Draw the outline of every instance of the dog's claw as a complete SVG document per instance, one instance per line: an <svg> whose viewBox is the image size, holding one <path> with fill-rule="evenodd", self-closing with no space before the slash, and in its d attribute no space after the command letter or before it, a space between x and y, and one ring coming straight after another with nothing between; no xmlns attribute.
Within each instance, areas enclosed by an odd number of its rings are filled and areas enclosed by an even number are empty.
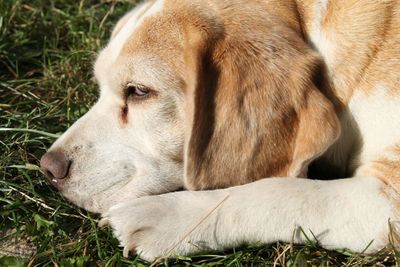
<svg viewBox="0 0 400 267"><path fill-rule="evenodd" d="M101 228L104 228L108 226L109 224L110 226L110 222L108 218L103 218L98 222L98 226Z"/></svg>
<svg viewBox="0 0 400 267"><path fill-rule="evenodd" d="M128 258L131 251L133 251L135 249L135 245L126 245L123 250L123 257Z"/></svg>
<svg viewBox="0 0 400 267"><path fill-rule="evenodd" d="M129 257L129 253L130 251L128 246L125 246L123 250L123 256L124 258L128 258Z"/></svg>

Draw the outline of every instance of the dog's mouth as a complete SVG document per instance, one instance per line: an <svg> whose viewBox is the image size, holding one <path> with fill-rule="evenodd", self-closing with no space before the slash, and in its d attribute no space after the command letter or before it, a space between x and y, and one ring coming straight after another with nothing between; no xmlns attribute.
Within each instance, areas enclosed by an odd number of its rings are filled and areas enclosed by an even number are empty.
<svg viewBox="0 0 400 267"><path fill-rule="evenodd" d="M79 171L77 169L76 172L72 172L67 180L59 182L57 182L55 186L61 195L69 202L88 211L96 213L101 213L107 211L112 206L119 203L133 198L137 198L135 192L130 192L128 184L133 180L126 178L115 181L104 179L103 182L99 181L95 181L95 175L79 175Z"/></svg>

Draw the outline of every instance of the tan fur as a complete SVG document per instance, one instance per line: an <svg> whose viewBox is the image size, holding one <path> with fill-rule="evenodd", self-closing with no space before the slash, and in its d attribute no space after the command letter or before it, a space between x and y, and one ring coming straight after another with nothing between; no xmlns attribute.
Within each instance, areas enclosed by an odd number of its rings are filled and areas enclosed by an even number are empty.
<svg viewBox="0 0 400 267"><path fill-rule="evenodd" d="M356 175L376 176L400 193L399 149L393 149L399 143L392 125L396 120L384 117L386 110L398 114L394 103L387 110L384 101L398 102L400 78L400 0L369 1L365 0L184 0L156 0L146 2L122 18L113 31L110 43L100 54L95 66L95 74L102 89L101 102L82 125L87 125L105 111L111 124L117 117L119 134L126 137L128 131L135 139L135 154L137 163L131 163L145 182L151 183L151 177L165 177L165 172L176 178L172 187L166 187L162 182L146 184L146 190L159 192L182 186L195 190L227 187L244 184L263 178L278 176L309 176L308 169L312 162L320 173L337 173L342 178ZM126 91L127 85L133 82L147 87L155 93L149 101L129 102ZM393 143L374 142L375 127L383 130L379 134L392 133L385 136ZM78 140L81 134L77 129L66 133L64 140ZM77 173L71 183L82 184L78 177L86 177L76 164ZM148 165L139 160L145 156L152 159L150 166L158 171L147 172ZM87 140L97 135L87 130ZM159 164L169 165L160 172ZM172 129L169 140L165 129ZM61 140L56 144L61 147L66 144ZM151 117L158 125L148 123ZM367 110L370 105L376 110ZM131 179L140 184L136 178Z"/></svg>
<svg viewBox="0 0 400 267"><path fill-rule="evenodd" d="M100 212L113 226L126 255L134 244L140 256L147 259L174 254L189 254L203 249L195 243L176 242L177 237L189 235L209 249L223 249L247 242L291 241L301 243L306 241L292 233L300 226L315 232L321 245L331 249L348 248L359 252L376 251L387 245L389 236L395 243L399 240L400 196L400 0L151 0L140 5L120 20L113 32L110 42L99 55L95 65L95 74L101 89L100 99L91 110L58 139L41 162L49 179L72 202L91 211ZM312 176L319 178L351 178L326 182L295 178ZM197 217L214 205L218 219L208 212L209 221ZM180 189L198 190L237 187L220 190L163 194ZM388 232L387 221L392 219L396 232ZM244 219L230 220L238 212L247 214ZM145 94L130 92L132 88L145 88ZM188 234L187 225L197 225L195 231ZM170 250L171 244L176 244L180 249Z"/></svg>
<svg viewBox="0 0 400 267"><path fill-rule="evenodd" d="M115 26L111 35L111 39L113 38L119 33L123 26L125 26L129 19L134 15L136 15L138 19L140 19L146 11L150 8L153 3L154 5L154 0L149 0L142 5L144 5L143 8L139 5L137 8L141 9L137 15L135 9L132 11L128 13L119 20L116 26Z"/></svg>
<svg viewBox="0 0 400 267"><path fill-rule="evenodd" d="M334 60L326 62L329 82L334 94L345 107L356 92L362 91L372 95L379 85L385 85L392 97L399 97L400 65L400 2L396 0L374 1L341 0L328 2L326 13L322 19L322 28L337 43ZM367 166L369 175L375 175L400 192L400 169L396 167L399 162L395 158L400 158L400 151L387 148L391 155L389 160L383 155ZM303 16L308 22L306 31L310 31L313 12L311 7L314 1L303 1ZM357 166L362 170L364 166ZM387 131L391 131L388 127Z"/></svg>
<svg viewBox="0 0 400 267"><path fill-rule="evenodd" d="M316 89L312 80L315 71L318 67L318 59L311 51L307 54L308 49L301 38L284 26L286 22L279 21L275 24L258 25L259 18L248 18L249 23L255 23L249 29L260 29L259 38L251 43L245 42L253 32L237 32L236 28L225 27L225 34L232 37L217 41L216 47L202 47L204 56L201 60L203 64L197 82L198 86L194 95L194 114L192 134L188 146L186 177L186 185L193 189L217 188L247 183L265 177L297 174L302 167L303 162L308 162L324 152L336 138L338 127L332 107ZM320 121L329 123L323 128L330 134L319 133L319 128L306 126ZM321 134L321 143L312 143L305 135L301 136L302 132L312 136ZM227 10L231 15L225 25L236 25L237 14ZM275 38L284 30L288 31L284 39ZM313 107L307 107L307 102L314 103ZM318 115L312 119L311 112ZM246 66L252 66L250 72ZM274 35L274 39L267 37ZM330 112L323 112L324 108ZM301 55L298 51L304 51ZM287 103L281 101L285 99Z"/></svg>
<svg viewBox="0 0 400 267"><path fill-rule="evenodd" d="M388 150L386 155L382 155L382 157L373 162L370 171L372 172L379 178L396 190L399 190L400 186L400 145L396 145Z"/></svg>
<svg viewBox="0 0 400 267"><path fill-rule="evenodd" d="M400 55L398 41L400 37L400 6L398 0L371 1L349 0L339 0L335 1L329 1L326 12L322 19L322 29L327 32L329 37L333 39L338 43L336 56L333 61L327 63L328 70L331 76L330 80L334 87L336 95L341 99L343 103L348 103L352 96L355 90L372 90L377 81L386 83L392 88L396 88L394 81L398 80L398 76L397 72L388 73L387 70L395 70L400 68L400 63L398 59ZM306 31L310 31L312 26L310 22L314 19L313 8L314 1L306 0L308 1L299 1L306 27Z"/></svg>
<svg viewBox="0 0 400 267"><path fill-rule="evenodd" d="M297 33L302 29L296 19L298 15L294 3L276 2L273 10L269 11L267 6L258 1L246 5L247 12L236 8L237 3L222 1L216 4L217 14L208 9L207 14L199 10L201 4L194 4L177 8L174 1L168 1L166 7L161 18L146 20L129 42L124 46L121 59L142 51L156 55L186 81L187 107L190 115L186 118L188 126L185 163L186 187L193 189L206 189L232 186L271 176L304 175L311 160L322 154L335 140L339 129L332 105L327 100L316 88L313 79L321 65L317 56L306 44L302 36ZM325 128L314 127L321 122L326 122ZM321 136L317 141L311 140L308 136ZM239 27L242 22L246 22L246 27ZM249 12L258 8L261 12ZM266 20L265 12L269 13Z"/></svg>
<svg viewBox="0 0 400 267"><path fill-rule="evenodd" d="M386 40L390 33L396 37L399 33L395 25L399 8L395 1L370 2L366 1L332 1L328 3L325 14L321 19L321 28L340 44L336 52L335 61L322 63L318 57L306 43L316 14L313 9L314 1L252 1L238 8L242 1L166 2L163 15L145 20L134 36L124 47L120 58L125 58L134 53L144 52L155 55L184 81L187 105L185 162L186 186L193 189L217 188L247 183L264 177L292 175L305 177L309 163L324 152L336 139L340 129L335 114L340 112L352 97L354 90L371 90L375 84L374 79L392 84L396 77L383 74L382 64L388 62L388 56L399 53L395 49L394 38ZM317 84L314 78L324 72L326 80ZM398 67L399 61L395 61L393 67ZM351 48L357 43L357 49ZM117 26L115 32L122 26Z"/></svg>

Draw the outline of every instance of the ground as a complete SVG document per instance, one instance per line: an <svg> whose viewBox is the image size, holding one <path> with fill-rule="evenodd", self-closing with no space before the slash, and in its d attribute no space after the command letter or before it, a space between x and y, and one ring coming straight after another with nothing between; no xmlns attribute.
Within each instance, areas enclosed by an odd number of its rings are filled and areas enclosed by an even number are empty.
<svg viewBox="0 0 400 267"><path fill-rule="evenodd" d="M134 6L135 1L115 0L82 0L78 1L52 0L0 0L0 208L0 266L146 266L150 264L140 261L137 257L123 258L121 249L109 229L98 229L97 224L98 216L75 207L62 198L47 182L38 167L40 157L59 134L66 130L73 122L87 111L97 96L96 85L92 77L92 64L98 50L105 44L112 26L123 13ZM301 246L290 244L254 245L223 252L159 262L153 265L168 266L287 266L325 266L396 265L397 254L390 248L375 255L364 256L346 251L328 251L320 248L314 238L310 237L307 245Z"/></svg>

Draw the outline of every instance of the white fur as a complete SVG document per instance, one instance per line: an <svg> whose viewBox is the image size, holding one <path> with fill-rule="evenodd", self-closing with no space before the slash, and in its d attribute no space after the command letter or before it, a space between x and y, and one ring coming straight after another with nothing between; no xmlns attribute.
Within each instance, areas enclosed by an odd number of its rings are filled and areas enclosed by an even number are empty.
<svg viewBox="0 0 400 267"><path fill-rule="evenodd" d="M128 40L128 39L132 37L136 29L138 29L145 19L154 15L163 10L164 0L158 0L153 4L147 2L134 10L133 14L126 23L112 40L109 44L107 48L111 52L109 53L110 59L113 63L117 59L120 54L122 49Z"/></svg>
<svg viewBox="0 0 400 267"><path fill-rule="evenodd" d="M381 84L376 86L372 92L357 91L349 104L349 108L354 117L362 137L363 145L364 143L360 156L360 161L361 165L365 164L378 158L383 156L389 148L399 143L400 131L400 111L399 107L400 99L398 95L393 95L388 89L388 88Z"/></svg>
<svg viewBox="0 0 400 267"><path fill-rule="evenodd" d="M111 206L130 199L152 194L159 194L173 191L183 186L182 162L178 160L183 148L182 117L182 102L181 89L175 91L169 90L168 94L162 91L163 87L156 84L160 98L157 102L148 101L145 105L126 103L123 92L124 88L115 88L116 84L126 84L125 80L116 80L122 77L133 79L139 74L130 73L129 65L123 70L116 68L111 64L101 64L102 71L96 72L100 76L101 92L100 99L88 113L80 119L54 143L50 150L62 149L73 162L70 169L71 176L62 187L62 193L74 203L88 210L96 212L104 212ZM142 57L132 58L132 62L140 62L148 72L158 76L145 75L141 71L140 76L144 84L164 83L165 87L170 87L178 86L171 83L167 86L165 80L175 80L156 70L155 63L148 59L147 64ZM128 104L127 122L123 122L121 118L122 107ZM109 50L103 50L101 57L101 61L108 56ZM123 71L125 75L118 74Z"/></svg>
<svg viewBox="0 0 400 267"><path fill-rule="evenodd" d="M181 144L179 127L171 128L171 124L165 124L157 114L164 111L156 106L146 111L136 108L128 118L135 127L122 127L119 120L120 106L114 104L110 100L110 94L102 94L97 104L84 116L80 119L58 140L53 144L52 149L62 148L73 160L70 172L74 174L63 187L62 193L74 203L89 210L97 212L103 212L111 206L126 200L150 194L170 192L182 186L182 177L175 174L180 173L182 167L180 163L159 152L163 149L173 156L180 153ZM150 131L156 127L160 132Z"/></svg>
<svg viewBox="0 0 400 267"><path fill-rule="evenodd" d="M372 240L373 244L368 249L372 252L387 245L388 219L396 219L390 196L391 191L379 180L368 175L361 177L331 181L316 181L294 178L272 178L228 189L203 192L183 192L147 197L175 190L183 185L183 164L182 160L184 137L184 97L178 94L184 89L170 90L179 86L166 83L177 80L166 68L146 55L131 55L123 67L113 65L127 41L146 18L162 12L165 0L158 0L150 7L144 4L132 13L128 20L100 56L96 68L96 75L100 82L101 96L97 104L54 144L52 149L63 149L73 160L70 178L63 187L63 194L75 203L89 210L100 212L113 227L126 252L136 247L142 257L151 260L158 256L183 255L210 249L219 250L251 242L273 242L279 240L300 243L306 242L299 226L312 238L312 232L322 246L329 248L347 248L362 252ZM325 155L335 164L342 167L349 162L354 143L362 136L363 143L360 159L363 163L373 159L398 140L400 133L399 99L389 95L385 85L380 85L372 94L356 93L347 110L342 114L342 136ZM127 79L148 84L157 83L158 97L156 105L150 100L144 105L130 105L126 123L121 121L121 109L126 103L122 91ZM311 40L329 64L335 57L335 44L320 27L329 0L317 2L315 9L317 13L311 33ZM137 69L130 66L142 66ZM168 92L162 88L169 88Z"/></svg>
<svg viewBox="0 0 400 267"><path fill-rule="evenodd" d="M311 41L316 48L320 53L326 61L329 67L334 60L335 56L335 49L336 45L330 37L326 31L326 28L324 31L321 29L321 25L325 16L328 4L329 4L329 0L321 0L316 2L314 5L314 12L315 14L311 28L309 36Z"/></svg>
<svg viewBox="0 0 400 267"><path fill-rule="evenodd" d="M313 234L322 246L332 249L347 248L356 251L362 251L368 247L368 252L374 252L386 244L388 219L393 216L392 204L382 194L383 183L373 177L360 177L351 179L328 181L317 181L295 178L270 178L242 186L221 190L198 192L181 192L158 196L147 197L120 204L112 208L104 215L107 221L111 223L122 246L126 247L126 251L135 247L141 257L150 261L160 256L184 255L196 253L205 250L218 250L239 246L245 243L268 243L280 240L286 242L304 243L307 239L301 230L313 241Z"/></svg>

